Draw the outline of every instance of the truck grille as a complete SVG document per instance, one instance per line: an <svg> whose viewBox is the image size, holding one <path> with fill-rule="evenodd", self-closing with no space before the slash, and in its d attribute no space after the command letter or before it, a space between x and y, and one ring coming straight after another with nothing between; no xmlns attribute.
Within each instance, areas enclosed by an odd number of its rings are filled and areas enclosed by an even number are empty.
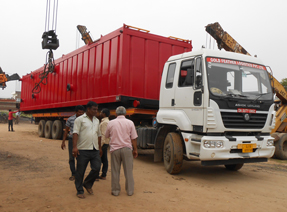
<svg viewBox="0 0 287 212"><path fill-rule="evenodd" d="M260 129L264 127L267 118L267 114L249 113L250 119L249 121L245 121L244 117L244 113L239 113L225 112L221 112L221 114L224 126L227 128L231 128L248 129Z"/></svg>

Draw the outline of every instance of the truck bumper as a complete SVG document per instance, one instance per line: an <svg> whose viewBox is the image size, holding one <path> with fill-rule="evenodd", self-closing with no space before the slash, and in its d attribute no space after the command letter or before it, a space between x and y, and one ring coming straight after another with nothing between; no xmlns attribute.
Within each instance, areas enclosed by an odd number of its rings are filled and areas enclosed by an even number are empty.
<svg viewBox="0 0 287 212"><path fill-rule="evenodd" d="M203 166L218 165L228 165L237 164L248 163L263 162L267 162L268 160L268 158L247 158L243 159L237 159L221 160L215 160L205 161L201 161L201 163Z"/></svg>
<svg viewBox="0 0 287 212"><path fill-rule="evenodd" d="M275 146L268 146L266 142L274 139L270 136L261 136L259 139L254 136L233 136L231 140L224 136L204 136L195 138L189 134L183 133L183 136L186 141L188 137L188 142L185 141L186 147L186 155L188 159L194 159L196 158L202 161L204 165L208 165L208 163L204 163L203 161L217 161L221 164L229 164L228 160L233 160L233 165L236 159L240 159L243 163L254 162L263 162L260 158L265 160L273 156L275 150ZM223 145L220 147L211 146L208 148L205 144L204 146L205 141L219 141ZM252 148L252 152L248 152L244 153L242 147L246 144L252 144L254 148ZM214 163L209 165L215 165ZM227 162L225 163L221 161Z"/></svg>

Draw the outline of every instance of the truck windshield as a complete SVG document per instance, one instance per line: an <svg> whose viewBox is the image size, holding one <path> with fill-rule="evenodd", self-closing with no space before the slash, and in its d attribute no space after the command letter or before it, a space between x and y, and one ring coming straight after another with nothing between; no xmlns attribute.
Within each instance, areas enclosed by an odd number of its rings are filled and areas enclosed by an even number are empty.
<svg viewBox="0 0 287 212"><path fill-rule="evenodd" d="M208 57L206 58L207 66L207 72L209 88L211 94L217 96L225 97L229 97L262 100L272 100L272 92L270 83L267 72L266 67L261 65L227 59Z"/></svg>

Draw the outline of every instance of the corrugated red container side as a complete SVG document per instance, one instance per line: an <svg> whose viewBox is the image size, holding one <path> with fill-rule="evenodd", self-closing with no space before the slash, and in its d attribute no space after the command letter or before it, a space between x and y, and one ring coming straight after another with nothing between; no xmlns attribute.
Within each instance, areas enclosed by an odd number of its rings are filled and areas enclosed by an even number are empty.
<svg viewBox="0 0 287 212"><path fill-rule="evenodd" d="M132 29L124 25L124 26L107 35L100 38L100 40L92 44L84 46L56 60L55 59L56 72L48 75L46 85L41 85L41 91L32 98L32 91L36 83L40 81L39 76L43 71L44 67L22 77L22 83L20 111L28 111L43 110L53 108L62 108L75 106L80 104L84 105L89 101L94 101L99 104L116 102L118 96L125 96L153 100L158 100L162 70L165 62L170 56L193 50L192 49L191 41L186 42L172 39ZM67 84L71 85L71 90L67 91Z"/></svg>

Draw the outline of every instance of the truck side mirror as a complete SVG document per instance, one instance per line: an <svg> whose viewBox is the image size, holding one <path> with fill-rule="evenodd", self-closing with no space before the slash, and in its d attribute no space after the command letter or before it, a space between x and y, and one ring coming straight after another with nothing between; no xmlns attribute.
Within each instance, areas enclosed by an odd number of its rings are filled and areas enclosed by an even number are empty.
<svg viewBox="0 0 287 212"><path fill-rule="evenodd" d="M197 72L201 72L201 58L199 57L200 58L196 58L196 66L195 71Z"/></svg>

